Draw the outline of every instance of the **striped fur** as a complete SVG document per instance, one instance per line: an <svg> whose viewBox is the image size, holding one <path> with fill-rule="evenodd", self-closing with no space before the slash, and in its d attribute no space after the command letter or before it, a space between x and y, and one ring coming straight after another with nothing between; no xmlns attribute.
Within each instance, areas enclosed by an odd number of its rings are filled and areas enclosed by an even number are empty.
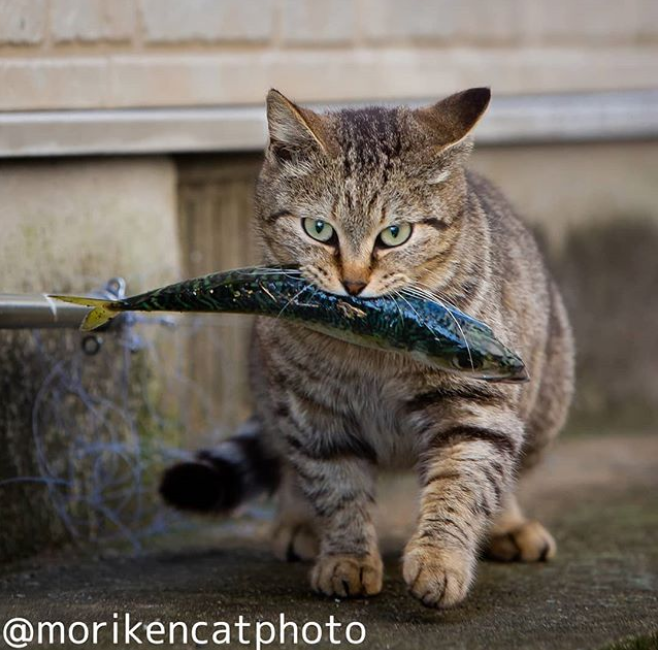
<svg viewBox="0 0 658 650"><path fill-rule="evenodd" d="M515 501L516 475L534 465L563 425L571 398L573 381L573 347L569 324L558 292L544 266L532 236L494 186L463 168L471 147L468 136L489 103L489 91L475 88L421 110L370 108L320 115L296 106L274 90L268 97L270 142L256 191L256 224L265 263L300 263L309 279L327 290L342 293L345 281L366 283L365 295L375 295L413 284L429 289L492 326L498 338L523 354L532 379L527 385L494 385L446 374L399 355L357 348L285 322L258 318L252 347L251 376L261 443L280 468L279 511L274 537L276 554L284 558L316 559L310 580L315 591L340 597L377 594L382 587L382 566L372 519L375 475L380 468L415 467L421 482L418 526L404 553L403 574L412 594L430 607L452 606L464 598L471 584L480 547L501 560L544 560L555 554L555 543L540 523L527 521ZM385 251L375 244L378 232L394 221L412 222L414 230L408 244ZM329 221L337 232L339 247L321 245L304 234L299 221L307 217Z"/></svg>

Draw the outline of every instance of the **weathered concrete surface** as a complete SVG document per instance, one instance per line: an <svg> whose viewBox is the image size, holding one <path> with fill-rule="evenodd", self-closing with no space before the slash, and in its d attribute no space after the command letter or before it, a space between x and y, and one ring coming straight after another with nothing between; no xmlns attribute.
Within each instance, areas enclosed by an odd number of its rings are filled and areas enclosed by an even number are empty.
<svg viewBox="0 0 658 650"><path fill-rule="evenodd" d="M82 536L98 534L99 513L81 503L93 490L90 486L103 461L111 471L119 456L106 453L86 454L84 447L109 441L132 445L131 423L108 405L134 406L133 413L144 407L141 393L152 388L143 354L132 355L133 374L125 378L121 373L127 343L108 333L101 353L89 359L80 357L81 333L61 330L36 335L31 331L0 331L0 561L21 557L69 538L61 513L87 520ZM164 157L147 160L95 159L0 163L0 293L31 292L83 292L101 289L112 276L121 275L128 279L130 291L135 292L180 277L174 165ZM145 429L148 417L139 422Z"/></svg>
<svg viewBox="0 0 658 650"><path fill-rule="evenodd" d="M542 230L551 248L562 248L572 228L587 225L606 225L617 222L631 222L638 218L648 218L658 225L658 188L654 180L658 172L658 144L653 141L506 146L494 147L479 146L476 131L475 140L476 147L469 163L471 167L494 181L518 209L528 223Z"/></svg>
<svg viewBox="0 0 658 650"><path fill-rule="evenodd" d="M0 167L0 223L3 227L0 242L0 292L94 290L119 272L129 277L133 289L143 289L148 284L178 275L180 267L176 195L176 175L173 162L163 157L144 159L68 159L21 162L1 162Z"/></svg>
<svg viewBox="0 0 658 650"><path fill-rule="evenodd" d="M305 565L281 565L271 558L262 537L264 523L248 521L228 527L212 527L160 542L160 548L136 559L119 555L109 559L44 559L9 568L0 581L0 619L22 616L31 620L112 621L112 612L129 612L133 620L235 621L241 613L247 621L277 620L280 613L301 624L308 621L326 622L332 613L340 622L360 621L368 628L364 648L423 648L568 650L572 648L597 650L626 638L645 638L618 648L655 648L658 628L658 520L658 436L571 439L561 442L548 462L529 483L525 492L530 510L549 524L559 543L559 556L553 563L527 566L481 563L477 585L465 605L444 613L426 610L408 596L400 576L397 554L409 526L409 499L413 499L412 483L406 479L387 484L381 497L387 502L382 522L387 558L384 594L370 601L341 602L317 598L308 591ZM112 648L108 639L98 647ZM328 642L314 647L333 647Z"/></svg>

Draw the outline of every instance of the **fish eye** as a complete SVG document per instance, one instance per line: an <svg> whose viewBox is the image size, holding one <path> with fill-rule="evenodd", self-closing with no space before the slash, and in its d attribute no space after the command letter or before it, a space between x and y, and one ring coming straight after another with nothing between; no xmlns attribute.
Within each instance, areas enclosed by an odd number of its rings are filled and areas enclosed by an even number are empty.
<svg viewBox="0 0 658 650"><path fill-rule="evenodd" d="M387 248L391 248L399 246L408 241L412 233L412 225L406 222L394 224L386 228L380 232L377 239L377 243L382 246Z"/></svg>
<svg viewBox="0 0 658 650"><path fill-rule="evenodd" d="M330 224L323 220L310 218L304 218L302 221L302 226L305 232L312 238L322 243L329 244L334 244L337 237L334 229Z"/></svg>
<svg viewBox="0 0 658 650"><path fill-rule="evenodd" d="M467 354L462 355L455 355L452 359L452 364L456 369L461 370L479 370L482 366L481 360L476 357L472 357Z"/></svg>

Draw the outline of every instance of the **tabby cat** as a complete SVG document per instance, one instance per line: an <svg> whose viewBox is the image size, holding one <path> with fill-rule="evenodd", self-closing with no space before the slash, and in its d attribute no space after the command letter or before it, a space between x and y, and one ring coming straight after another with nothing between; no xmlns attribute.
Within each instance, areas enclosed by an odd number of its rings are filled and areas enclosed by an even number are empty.
<svg viewBox="0 0 658 650"><path fill-rule="evenodd" d="M560 294L543 263L534 239L496 188L464 166L472 146L469 136L490 102L490 90L476 87L424 108L366 108L321 114L297 106L273 89L266 98L270 140L257 186L255 220L265 264L300 264L307 279L323 289L342 295L376 296L404 287L416 287L430 298L454 305L491 325L499 339L523 355L532 379L524 385L490 384L435 369L398 354L359 348L293 324L265 318L256 320L250 367L256 414L234 438L166 471L160 490L166 500L178 508L224 513L264 491L277 491L278 511L273 537L275 551L282 559L314 559L310 585L319 593L338 597L375 595L382 589L382 563L372 518L375 479L378 468L414 467L421 483L417 529L403 551L402 572L411 593L429 607L449 607L463 600L471 586L479 552L502 561L544 561L554 556L557 545L541 523L525 518L515 497L517 475L533 466L563 425L572 395L574 353L571 331Z"/></svg>

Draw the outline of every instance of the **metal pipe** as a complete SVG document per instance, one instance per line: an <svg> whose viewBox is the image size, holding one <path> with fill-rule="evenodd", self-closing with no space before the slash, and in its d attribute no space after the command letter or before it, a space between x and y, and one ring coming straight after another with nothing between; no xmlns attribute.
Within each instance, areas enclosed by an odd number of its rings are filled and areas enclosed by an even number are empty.
<svg viewBox="0 0 658 650"><path fill-rule="evenodd" d="M0 329L79 328L85 315L89 312L89 308L56 300L45 294L0 294ZM109 280L102 289L90 294L94 297L112 300L125 298L126 281L120 277L116 277Z"/></svg>
<svg viewBox="0 0 658 650"><path fill-rule="evenodd" d="M57 301L44 294L0 294L0 329L32 329L55 328L78 328L89 309L85 307Z"/></svg>

